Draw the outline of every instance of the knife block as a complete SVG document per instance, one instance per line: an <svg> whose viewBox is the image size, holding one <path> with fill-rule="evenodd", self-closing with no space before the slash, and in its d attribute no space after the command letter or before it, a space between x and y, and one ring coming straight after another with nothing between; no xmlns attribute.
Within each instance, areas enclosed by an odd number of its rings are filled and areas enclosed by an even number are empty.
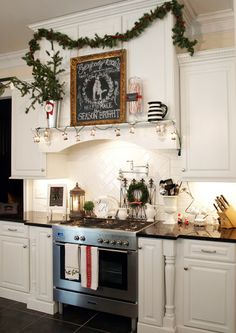
<svg viewBox="0 0 236 333"><path fill-rule="evenodd" d="M236 228L236 213L235 209L231 206L227 207L222 213L218 212L219 218L220 216L221 228Z"/></svg>
<svg viewBox="0 0 236 333"><path fill-rule="evenodd" d="M233 226L231 222L224 213L219 212L216 214L218 214L220 221L220 227L225 229L229 229L233 228Z"/></svg>

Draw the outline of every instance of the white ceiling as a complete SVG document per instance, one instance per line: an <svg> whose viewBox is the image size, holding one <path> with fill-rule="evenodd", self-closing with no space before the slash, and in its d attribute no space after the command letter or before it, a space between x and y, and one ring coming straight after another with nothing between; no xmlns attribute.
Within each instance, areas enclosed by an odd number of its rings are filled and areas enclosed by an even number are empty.
<svg viewBox="0 0 236 333"><path fill-rule="evenodd" d="M69 14L93 8L121 2L130 1L128 0L66 0L68 1L60 0L0 0L1 7L0 14L0 54L25 49L27 48L28 42L32 37L32 32L27 26L42 21ZM233 8L233 0L181 0L191 7L193 13L196 15Z"/></svg>

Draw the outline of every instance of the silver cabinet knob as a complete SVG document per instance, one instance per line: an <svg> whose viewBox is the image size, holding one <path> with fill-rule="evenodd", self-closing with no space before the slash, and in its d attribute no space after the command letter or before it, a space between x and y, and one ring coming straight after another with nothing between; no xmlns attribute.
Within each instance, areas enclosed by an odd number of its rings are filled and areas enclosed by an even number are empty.
<svg viewBox="0 0 236 333"><path fill-rule="evenodd" d="M181 171L184 172L187 170L184 168L182 168Z"/></svg>

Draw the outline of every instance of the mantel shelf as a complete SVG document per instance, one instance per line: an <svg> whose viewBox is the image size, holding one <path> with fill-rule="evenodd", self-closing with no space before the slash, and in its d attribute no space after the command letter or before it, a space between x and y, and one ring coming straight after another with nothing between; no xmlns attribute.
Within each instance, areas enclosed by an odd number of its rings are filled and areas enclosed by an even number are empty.
<svg viewBox="0 0 236 333"><path fill-rule="evenodd" d="M50 153L51 152L60 152L75 145L90 141L101 140L116 140L125 141L142 146L147 149L180 149L180 142L178 133L175 125L175 121L171 120L161 120L163 121L150 122L144 121L128 123L108 124L103 125L75 126L77 127L69 126L49 129L49 139L44 139L45 128L39 128L35 130L40 137L39 147L41 151Z"/></svg>

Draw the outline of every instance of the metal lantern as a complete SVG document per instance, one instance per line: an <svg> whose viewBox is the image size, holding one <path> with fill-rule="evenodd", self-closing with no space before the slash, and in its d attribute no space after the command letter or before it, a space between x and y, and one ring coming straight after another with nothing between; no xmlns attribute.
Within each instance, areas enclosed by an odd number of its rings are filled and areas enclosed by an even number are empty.
<svg viewBox="0 0 236 333"><path fill-rule="evenodd" d="M83 214L83 210L85 198L85 191L78 186L78 183L76 183L76 186L71 190L70 191L70 218L74 219L75 218L81 218Z"/></svg>

